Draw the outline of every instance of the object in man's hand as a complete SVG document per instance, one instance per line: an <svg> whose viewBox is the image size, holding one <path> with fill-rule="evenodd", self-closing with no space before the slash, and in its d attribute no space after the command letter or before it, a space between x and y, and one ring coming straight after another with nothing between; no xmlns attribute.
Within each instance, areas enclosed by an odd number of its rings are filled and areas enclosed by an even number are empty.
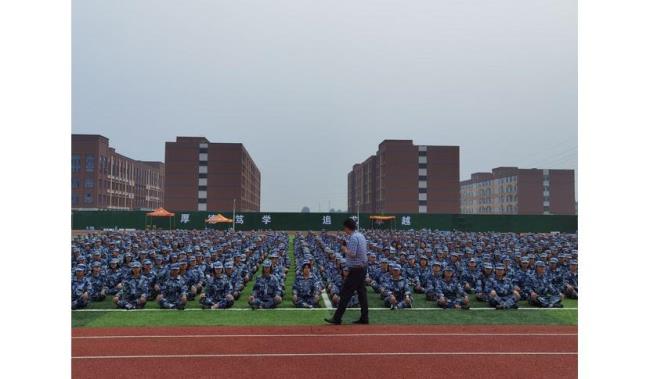
<svg viewBox="0 0 650 379"><path fill-rule="evenodd" d="M343 246L347 246L347 241L345 239L341 239L340 244Z"/></svg>

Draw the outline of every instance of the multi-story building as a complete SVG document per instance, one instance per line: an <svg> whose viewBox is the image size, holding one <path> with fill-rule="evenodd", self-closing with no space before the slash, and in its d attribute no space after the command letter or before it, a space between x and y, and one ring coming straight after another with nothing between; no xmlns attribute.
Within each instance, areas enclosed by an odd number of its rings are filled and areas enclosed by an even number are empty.
<svg viewBox="0 0 650 379"><path fill-rule="evenodd" d="M260 199L261 177L260 172L242 143L210 143L205 137L177 137L175 142L166 142L165 149L165 209L176 211L188 211L192 210L207 211L226 211L233 208L233 200L238 211L245 211L256 212L260 211Z"/></svg>
<svg viewBox="0 0 650 379"><path fill-rule="evenodd" d="M134 160L118 153L109 144L109 139L100 135L72 134L71 194L72 209L111 209L118 210L153 209L162 206L164 201L164 163Z"/></svg>
<svg viewBox="0 0 650 379"><path fill-rule="evenodd" d="M575 214L575 183L573 170L537 169L522 169L515 167L498 167L489 172L476 173L472 174L470 179L461 182L461 213L468 214L529 214L533 215L550 214L571 215Z"/></svg>
<svg viewBox="0 0 650 379"><path fill-rule="evenodd" d="M379 146L376 155L371 156L362 163L356 164L348 175L348 212L384 213L388 212L403 213L460 213L459 180L459 146L440 146L414 145L411 140L384 140Z"/></svg>

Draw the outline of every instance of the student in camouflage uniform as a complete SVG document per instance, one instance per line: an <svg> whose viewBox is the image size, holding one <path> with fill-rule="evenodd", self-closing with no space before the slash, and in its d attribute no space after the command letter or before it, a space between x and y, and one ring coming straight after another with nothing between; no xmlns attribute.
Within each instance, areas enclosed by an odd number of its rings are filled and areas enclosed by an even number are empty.
<svg viewBox="0 0 650 379"><path fill-rule="evenodd" d="M572 299L578 299L578 264L577 260L571 260L569 266L568 271L565 272L563 276L564 293L567 298Z"/></svg>
<svg viewBox="0 0 650 379"><path fill-rule="evenodd" d="M543 308L561 308L564 306L561 303L563 295L560 293L559 289L553 286L551 278L546 273L546 264L542 261L537 261L535 264L535 272L529 276L525 291L528 293L528 300L529 304L535 306Z"/></svg>
<svg viewBox="0 0 650 379"><path fill-rule="evenodd" d="M519 301L520 297L519 293L515 290L511 279L506 276L505 266L502 264L497 264L495 267L495 277L487 284L488 298L488 304L497 309L517 309L518 307L517 302Z"/></svg>
<svg viewBox="0 0 650 379"><path fill-rule="evenodd" d="M442 279L438 281L436 290L437 300L437 305L442 308L469 309L469 299L463 290L462 286L454 277L455 273L453 267L449 266L444 268Z"/></svg>
<svg viewBox="0 0 650 379"><path fill-rule="evenodd" d="M392 310L407 308L411 308L413 304L412 291L406 278L401 276L402 266L396 263L391 266L391 278L386 283L386 295L384 298L384 305Z"/></svg>
<svg viewBox="0 0 650 379"><path fill-rule="evenodd" d="M205 293L200 294L200 303L204 309L225 309L231 307L234 303L234 297L232 293L233 289L229 279L223 272L223 267L222 262L218 261L213 264L213 273L207 280Z"/></svg>
<svg viewBox="0 0 650 379"><path fill-rule="evenodd" d="M300 274L296 276L294 284L292 289L293 295L292 299L294 304L297 308L312 308L317 307L320 295L320 289L317 280L311 272L311 264L308 260L304 260L301 266L302 270Z"/></svg>
<svg viewBox="0 0 650 379"><path fill-rule="evenodd" d="M88 278L91 284L92 289L91 294L91 300L99 302L104 300L106 296L105 276L102 272L102 266L100 262L96 261L92 265L92 269L90 277Z"/></svg>
<svg viewBox="0 0 650 379"><path fill-rule="evenodd" d="M183 278L180 275L180 265L176 263L171 264L169 276L165 282L161 286L161 292L157 298L160 308L167 309L174 309L183 310L185 307L188 299L187 297L188 289Z"/></svg>
<svg viewBox="0 0 650 379"><path fill-rule="evenodd" d="M234 265L232 261L227 261L224 266L225 270L225 274L229 281L231 285L233 290L232 295L235 300L239 299L241 292L244 288L244 284L243 280L239 274L234 270Z"/></svg>
<svg viewBox="0 0 650 379"><path fill-rule="evenodd" d="M92 291L92 286L90 281L85 276L85 272L86 268L82 265L78 265L75 269L75 277L73 278L71 287L72 289L72 301L72 309L78 309L85 308L89 302Z"/></svg>
<svg viewBox="0 0 650 379"><path fill-rule="evenodd" d="M122 287L122 283L123 273L119 266L119 258L112 258L109 263L109 267L106 273L106 279L105 284L107 289L106 290L106 295L116 295Z"/></svg>
<svg viewBox="0 0 650 379"><path fill-rule="evenodd" d="M249 299L249 304L252 309L256 309L263 308L267 309L276 307L282 300L279 289L280 286L278 280L271 272L272 266L271 261L265 260L262 266L262 275L258 277L254 285L252 293Z"/></svg>
<svg viewBox="0 0 650 379"><path fill-rule="evenodd" d="M133 262L130 264L131 268L131 274L129 278L123 282L122 288L113 299L113 302L120 308L128 310L143 308L146 303L148 295L148 286L147 279L141 275L141 269L142 265L138 262Z"/></svg>

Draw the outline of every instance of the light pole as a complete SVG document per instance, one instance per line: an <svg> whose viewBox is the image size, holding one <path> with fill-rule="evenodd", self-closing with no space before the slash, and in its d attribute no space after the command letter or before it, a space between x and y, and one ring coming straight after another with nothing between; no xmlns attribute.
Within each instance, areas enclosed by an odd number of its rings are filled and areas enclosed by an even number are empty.
<svg viewBox="0 0 650 379"><path fill-rule="evenodd" d="M237 231L235 229L236 222L235 218L236 212L235 214L236 208L236 199L233 199L233 217L232 222L233 232Z"/></svg>
<svg viewBox="0 0 650 379"><path fill-rule="evenodd" d="M358 199L356 203L357 207L357 228L360 229L361 229L360 224L360 212L359 214L360 208L360 202Z"/></svg>

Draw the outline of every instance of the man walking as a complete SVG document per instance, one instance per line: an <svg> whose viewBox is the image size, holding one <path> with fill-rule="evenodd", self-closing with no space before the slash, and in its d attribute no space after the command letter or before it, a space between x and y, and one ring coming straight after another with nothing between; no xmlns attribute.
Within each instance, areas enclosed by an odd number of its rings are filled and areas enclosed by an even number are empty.
<svg viewBox="0 0 650 379"><path fill-rule="evenodd" d="M367 242L364 236L358 231L356 222L349 217L343 224L345 233L350 237L343 244L341 249L345 256L349 273L347 277L345 278L341 292L341 298L338 304L337 309L333 317L325 320L327 322L333 324L341 324L341 320L350 299L356 290L359 299L361 310L361 318L353 323L358 324L368 324L368 306L366 289L365 284L367 265Z"/></svg>

